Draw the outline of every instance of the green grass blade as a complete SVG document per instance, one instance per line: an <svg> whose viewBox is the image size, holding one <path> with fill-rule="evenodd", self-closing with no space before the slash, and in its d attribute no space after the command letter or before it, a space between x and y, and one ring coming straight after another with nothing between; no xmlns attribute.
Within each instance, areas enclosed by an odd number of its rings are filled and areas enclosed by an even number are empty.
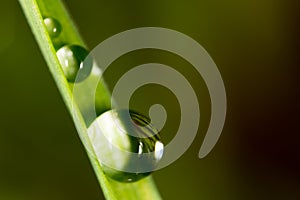
<svg viewBox="0 0 300 200"><path fill-rule="evenodd" d="M55 41L52 41L43 22L43 17L53 17L61 23L62 27L62 32L60 36L60 40L67 44L77 44L85 47L86 46L80 36L66 9L60 0L19 0L32 31L35 37L52 75L61 94L67 108L72 115L73 120L79 135L84 144L90 144L87 132L87 127L78 108L77 107L73 108L72 95L72 85L67 82L56 55L55 45ZM122 183L114 181L105 176L97 159L93 151L87 151L88 156L101 186L106 199L113 200L125 200L127 199L132 200L136 199L141 200L152 200L161 199L161 198L151 177L146 178L140 181L133 183ZM105 98L103 104L105 105L109 104L110 98ZM103 92L108 97L109 93L103 88Z"/></svg>

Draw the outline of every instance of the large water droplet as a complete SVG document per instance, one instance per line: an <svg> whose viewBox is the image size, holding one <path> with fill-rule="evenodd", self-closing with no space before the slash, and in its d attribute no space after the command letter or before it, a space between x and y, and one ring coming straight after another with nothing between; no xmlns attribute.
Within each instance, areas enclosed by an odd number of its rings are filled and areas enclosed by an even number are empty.
<svg viewBox="0 0 300 200"><path fill-rule="evenodd" d="M57 55L63 70L66 77L69 82L78 82L82 81L89 76L90 72L91 73L93 62L92 57L88 56L89 52L84 48L78 45L66 45L62 47L57 51ZM79 75L77 78L77 74Z"/></svg>
<svg viewBox="0 0 300 200"><path fill-rule="evenodd" d="M159 162L162 158L164 146L156 129L152 126L147 118L135 112L126 110L110 110L100 115L91 125L88 130L89 137L95 152L105 174L115 180L123 182L132 182L137 181L149 175L153 171L154 171ZM135 131L135 134L129 133L131 131ZM129 112L130 118L127 117ZM133 135L137 135L137 137L131 136ZM150 137L145 137L146 135Z"/></svg>
<svg viewBox="0 0 300 200"><path fill-rule="evenodd" d="M60 24L56 19L52 18L45 18L44 21L45 24L49 35L50 35L51 38L55 38L59 36L61 32L62 28Z"/></svg>

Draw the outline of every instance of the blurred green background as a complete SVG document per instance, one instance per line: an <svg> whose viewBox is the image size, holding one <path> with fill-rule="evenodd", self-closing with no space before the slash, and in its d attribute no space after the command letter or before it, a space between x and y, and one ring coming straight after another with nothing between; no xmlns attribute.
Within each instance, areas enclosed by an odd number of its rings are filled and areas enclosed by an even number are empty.
<svg viewBox="0 0 300 200"><path fill-rule="evenodd" d="M219 68L224 80L228 98L228 112L225 127L220 139L213 151L205 158L201 160L197 156L209 121L209 98L205 85L200 77L195 76L190 66L174 55L154 50L137 51L122 57L113 64L113 70L106 73L111 87L122 73L137 64L145 62L160 62L175 67L190 80L199 98L202 118L198 135L189 150L178 160L171 165L154 173L154 178L164 199L202 199L206 200L273 199L300 200L300 130L298 126L300 119L299 40L300 2L291 0L287 1L272 0L186 1L157 0L147 1L136 0L126 1L111 1L87 0L85 1L67 1L66 4L90 50L105 39L115 34L128 29L145 26L155 26L169 28L185 33L199 42L210 54ZM0 164L0 200L55 199L59 200L92 199L103 199L103 196L76 131L18 3L10 0L2 0L0 4L0 76L1 99L0 104L1 115ZM131 102L132 107L146 113L148 104L161 102L168 105L169 118L162 134L166 141L170 140L178 125L178 104L172 95L165 88L156 86L145 86L135 93Z"/></svg>

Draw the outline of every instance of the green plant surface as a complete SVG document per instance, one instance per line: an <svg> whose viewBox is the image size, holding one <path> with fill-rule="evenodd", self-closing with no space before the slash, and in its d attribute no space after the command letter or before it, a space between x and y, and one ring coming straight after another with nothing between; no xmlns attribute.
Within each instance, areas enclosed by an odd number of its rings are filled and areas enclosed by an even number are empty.
<svg viewBox="0 0 300 200"><path fill-rule="evenodd" d="M87 126L82 114L76 105L73 105L72 94L72 84L68 83L65 77L59 61L56 55L56 51L57 45L66 44L76 44L85 47L86 46L63 4L60 0L19 0L32 31L35 37L52 75L61 94L67 108L71 114L73 120L81 140L86 146L84 147L92 149L87 132ZM95 151L87 150L88 156L101 186L106 199L112 200L117 199L125 199L152 200L161 199L161 198L151 176L134 183L123 183L112 180L104 174L94 152ZM52 40L43 21L43 17L53 17L59 21L62 27L62 31L59 37ZM103 110L107 109L110 102L110 95L103 85L100 89L104 97L100 102L103 106Z"/></svg>

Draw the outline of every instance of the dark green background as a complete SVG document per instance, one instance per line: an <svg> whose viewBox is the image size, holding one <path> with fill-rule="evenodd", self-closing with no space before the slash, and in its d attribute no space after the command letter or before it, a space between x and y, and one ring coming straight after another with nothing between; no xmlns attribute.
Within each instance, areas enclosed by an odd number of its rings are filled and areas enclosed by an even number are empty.
<svg viewBox="0 0 300 200"><path fill-rule="evenodd" d="M201 160L197 156L209 119L209 98L205 85L200 77L195 76L190 66L174 56L160 51L138 51L120 58L113 65L115 69L108 72L109 82L113 83L122 72L137 64L150 61L168 64L181 71L191 82L199 97L202 119L198 136L187 152L178 160L168 167L154 173L154 177L164 199L194 199L215 200L264 199L293 200L300 199L300 153L299 102L300 98L299 41L299 3L295 1L264 0L190 1L153 0L109 1L92 0L80 1L73 0L66 3L83 37L91 49L105 39L119 32L136 27L151 26L170 28L189 35L205 47L216 63L223 77L228 97L228 114L223 134L213 151L205 158ZM58 92L19 5L16 1L5 0L0 2L0 92L0 136L0 200L55 199L60 200L91 199L103 199L101 191L70 117ZM165 88L156 86L146 86L134 95L131 105L140 110L147 109L148 104L161 101L168 106L170 114L163 136L167 142L178 125L178 104L171 94Z"/></svg>

